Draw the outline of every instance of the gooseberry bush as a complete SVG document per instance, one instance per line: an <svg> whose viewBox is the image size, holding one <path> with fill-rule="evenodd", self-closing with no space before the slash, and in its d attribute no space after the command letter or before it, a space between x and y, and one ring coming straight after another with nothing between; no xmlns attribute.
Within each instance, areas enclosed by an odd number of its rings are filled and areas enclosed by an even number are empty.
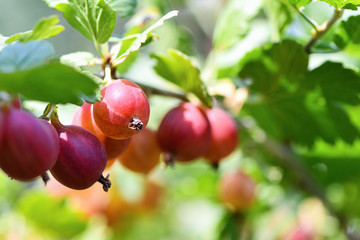
<svg viewBox="0 0 360 240"><path fill-rule="evenodd" d="M0 239L208 239L227 240L250 239L360 239L359 177L360 173L360 124L359 105L360 81L359 66L360 20L358 0L229 0L225 1L143 0L38 0L52 14L42 16L31 30L0 34Z"/></svg>

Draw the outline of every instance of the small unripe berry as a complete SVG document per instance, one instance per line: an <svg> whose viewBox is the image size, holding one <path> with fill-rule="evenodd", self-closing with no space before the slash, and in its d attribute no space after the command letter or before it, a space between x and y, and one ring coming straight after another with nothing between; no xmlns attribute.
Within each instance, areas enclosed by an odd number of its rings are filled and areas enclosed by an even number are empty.
<svg viewBox="0 0 360 240"><path fill-rule="evenodd" d="M219 188L219 192L220 198L225 205L227 207L235 211L242 211L248 209L252 204L254 200L255 196L255 184L251 178L246 174L239 170L234 172L230 172L226 174L221 178Z"/></svg>

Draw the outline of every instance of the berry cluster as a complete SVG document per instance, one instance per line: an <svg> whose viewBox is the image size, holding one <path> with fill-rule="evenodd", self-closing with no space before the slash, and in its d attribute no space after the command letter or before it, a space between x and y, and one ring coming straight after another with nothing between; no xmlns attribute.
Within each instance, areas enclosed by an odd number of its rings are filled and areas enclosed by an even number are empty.
<svg viewBox="0 0 360 240"><path fill-rule="evenodd" d="M110 81L101 91L102 100L93 104L85 103L77 109L73 117L72 125L63 125L58 119L56 108L46 109L43 116L39 119L22 109L18 98L2 102L0 114L0 168L12 178L23 181L28 181L40 176L44 179L48 170L58 182L69 188L79 190L88 188L98 181L106 192L111 185L110 179L103 176L103 171L117 160L125 167L135 172L147 174L159 164L161 154L163 153L165 163L172 166L176 162L189 162L202 157L214 166L236 149L239 140L236 122L227 112L219 108L211 109L196 105L190 102L184 102L167 112L160 124L156 132L146 127L149 119L150 109L147 97L141 88L133 82L123 79ZM245 189L254 189L252 182L243 174L236 174L229 179L222 182L220 194L223 200L236 209L240 210L250 203L254 194ZM226 190L231 184L235 184L230 191ZM248 201L242 196L247 195Z"/></svg>

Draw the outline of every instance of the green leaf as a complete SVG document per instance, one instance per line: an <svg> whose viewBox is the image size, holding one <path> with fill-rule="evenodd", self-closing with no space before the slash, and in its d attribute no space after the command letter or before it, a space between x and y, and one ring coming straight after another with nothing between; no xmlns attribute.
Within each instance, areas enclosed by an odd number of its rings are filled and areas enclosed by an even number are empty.
<svg viewBox="0 0 360 240"><path fill-rule="evenodd" d="M102 44L106 42L110 37L115 28L116 18L116 13L108 4L105 0L68 0L68 2L62 2L55 5L56 10L63 12L63 16L70 24L70 25L76 29L88 39L93 42ZM49 5L54 5L52 3Z"/></svg>
<svg viewBox="0 0 360 240"><path fill-rule="evenodd" d="M287 0L290 4L297 8L303 7L304 6L310 3L313 0Z"/></svg>
<svg viewBox="0 0 360 240"><path fill-rule="evenodd" d="M29 192L22 197L18 204L18 211L30 221L34 224L41 229L45 229L65 238L70 238L84 231L87 227L87 222L83 220L83 215L79 212L77 212L69 207L64 200L52 197L45 193L37 192L31 191L33 192Z"/></svg>
<svg viewBox="0 0 360 240"><path fill-rule="evenodd" d="M49 43L41 41L33 41L25 43L18 42L14 44L6 46L0 53L0 73L11 73L36 67L45 64L49 58L53 57L55 53L53 46Z"/></svg>
<svg viewBox="0 0 360 240"><path fill-rule="evenodd" d="M107 0L107 1L112 9L113 8L122 18L128 17L134 14L137 4L137 0Z"/></svg>
<svg viewBox="0 0 360 240"><path fill-rule="evenodd" d="M294 16L296 12L292 10L290 6L282 1L267 0L263 3L265 4L264 9L269 19L276 30L277 31L272 31L272 35L273 35L275 39L279 39L279 37L293 21Z"/></svg>
<svg viewBox="0 0 360 240"><path fill-rule="evenodd" d="M116 66L123 62L128 58L130 54L139 51L140 47L152 40L154 36L151 32L157 28L164 24L164 21L178 15L178 11L175 10L168 13L162 17L156 22L144 31L144 32L140 34L136 34L129 36L124 37L126 38L117 38L119 39L113 38L113 39L120 43L113 49L112 50L112 54L117 57L116 58L113 62L113 66Z"/></svg>
<svg viewBox="0 0 360 240"><path fill-rule="evenodd" d="M303 46L292 40L285 40L281 42L269 45L263 49L257 49L247 54L241 62L242 68L239 75L243 78L251 77L252 81L250 89L261 92L263 94L270 94L281 82L286 83L297 82L307 70L308 60L308 56L305 52Z"/></svg>
<svg viewBox="0 0 360 240"><path fill-rule="evenodd" d="M216 24L213 37L214 41L214 48L219 49L227 49L233 46L241 40L247 33L249 29L249 23L252 18L257 14L260 9L261 5L261 0L254 0L250 1L244 0L231 0L226 2L227 3L221 13Z"/></svg>
<svg viewBox="0 0 360 240"><path fill-rule="evenodd" d="M23 71L6 74L0 74L0 90L7 91L13 93L18 93L29 99L37 100L46 102L63 104L70 103L78 105L82 105L84 99L88 102L94 103L98 98L97 91L100 84L95 82L93 78L85 74L80 72L73 68L59 63L51 63L49 64Z"/></svg>
<svg viewBox="0 0 360 240"><path fill-rule="evenodd" d="M307 71L308 57L302 46L292 41L286 40L282 42L271 45L262 50L255 50L245 56L240 65L242 69L240 73L241 77L251 79L249 104L245 104L244 111L253 117L261 128L278 140L283 141L291 140L304 145L312 146L319 137L329 143L335 143L336 139L341 139L350 144L359 136L359 132L350 119L342 104L359 105L360 101L359 97L360 89L360 76L352 70L346 69L340 63L327 62L312 71Z"/></svg>
<svg viewBox="0 0 360 240"><path fill-rule="evenodd" d="M360 100L359 96L360 90L360 76L352 70L344 68L341 63L325 62L324 64L308 73L305 78L304 81L311 83L314 87L319 86L326 101L331 102L340 102L352 105L356 105L360 104Z"/></svg>
<svg viewBox="0 0 360 240"><path fill-rule="evenodd" d="M348 44L352 44L355 45L360 43L360 16L358 15L356 16L352 16L350 17L346 20L341 22L337 30L335 37L335 43L341 48L345 48Z"/></svg>
<svg viewBox="0 0 360 240"><path fill-rule="evenodd" d="M55 36L61 32L65 29L64 27L60 25L56 25L59 21L58 16L49 16L51 17L41 19L36 25L33 29L33 30L13 35L8 39L6 41L7 44L15 41L19 41L26 42L32 40L40 40L48 38Z"/></svg>
<svg viewBox="0 0 360 240"><path fill-rule="evenodd" d="M67 54L60 57L60 62L66 65L75 66L73 67L87 66L94 65L95 63L95 58L93 54L89 52L75 52L73 53Z"/></svg>
<svg viewBox="0 0 360 240"><path fill-rule="evenodd" d="M212 107L212 99L207 91L206 87L202 81L200 75L200 71L192 62L189 57L179 51L170 49L168 52L169 56L163 55L159 55L153 54L152 58L156 59L156 64L154 68L157 74L180 87L187 92L190 92L196 95L201 101L205 106Z"/></svg>
<svg viewBox="0 0 360 240"><path fill-rule="evenodd" d="M57 4L64 3L68 3L68 0L43 0L49 7L54 8L55 8Z"/></svg>
<svg viewBox="0 0 360 240"><path fill-rule="evenodd" d="M320 0L327 3L333 6L337 9L342 8L352 10L357 10L356 6L360 6L360 0Z"/></svg>
<svg viewBox="0 0 360 240"><path fill-rule="evenodd" d="M320 129L321 127L317 122L312 112L307 109L304 96L293 94L283 90L279 90L271 95L272 99L268 99L260 104L254 105L245 105L244 110L254 117L260 127L276 139L282 141L287 141L291 140L307 146L312 146L317 138L321 135Z"/></svg>

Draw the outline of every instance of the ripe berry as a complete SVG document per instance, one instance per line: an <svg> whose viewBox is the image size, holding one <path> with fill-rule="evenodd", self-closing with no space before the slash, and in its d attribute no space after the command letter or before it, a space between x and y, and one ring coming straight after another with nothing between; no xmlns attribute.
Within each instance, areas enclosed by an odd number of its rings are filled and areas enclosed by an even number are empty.
<svg viewBox="0 0 360 240"><path fill-rule="evenodd" d="M54 165L57 160L59 153L59 141L58 136L53 126L46 121L41 119L38 119L29 113L15 108L10 108L0 115L0 168L12 178L23 181L28 181L42 175Z"/></svg>
<svg viewBox="0 0 360 240"><path fill-rule="evenodd" d="M157 138L160 145L163 150L168 153L175 156L176 160L181 161L189 161L201 156L207 151L210 143L211 132L209 123L204 113L200 108L189 102L185 102L169 111L162 120L158 130Z"/></svg>
<svg viewBox="0 0 360 240"><path fill-rule="evenodd" d="M160 158L161 151L160 147L157 142L156 133L148 128L144 128L140 133L133 136L131 142L126 150L120 155L119 159L123 166L135 172L147 174L155 167L158 165Z"/></svg>
<svg viewBox="0 0 360 240"><path fill-rule="evenodd" d="M226 206L227 207L235 211L241 211L245 210L249 208L253 202L255 197L255 184L251 178L242 171L238 170L238 171L228 173L223 176L220 181L219 190L219 194L221 199Z"/></svg>
<svg viewBox="0 0 360 240"><path fill-rule="evenodd" d="M73 189L85 189L93 185L97 181L103 184L103 187L106 192L110 186L110 182L101 175L105 167L107 159L105 150L99 139L89 131L81 127L73 125L65 126L60 123L56 117L52 117L51 121L59 135L60 141L60 150L59 159L51 170L52 175L61 183L66 186Z"/></svg>
<svg viewBox="0 0 360 240"><path fill-rule="evenodd" d="M211 130L211 141L210 146L206 152L205 151L204 157L208 160L213 163L218 163L221 159L225 157L231 153L236 149L238 142L238 131L237 126L234 120L230 116L230 115L223 110L219 108L214 108L212 109L207 109L205 112L210 124Z"/></svg>
<svg viewBox="0 0 360 240"><path fill-rule="evenodd" d="M117 139L124 139L129 138L140 131L141 129L146 127L149 118L150 108L146 95L139 86L128 80L120 79L110 83L102 89L101 93L103 97L101 101L95 103L93 109L94 119L96 124L103 133L109 137Z"/></svg>
<svg viewBox="0 0 360 240"><path fill-rule="evenodd" d="M82 106L77 109L74 115L72 123L74 125L80 126L88 130L94 134L102 143L106 151L108 162L120 156L120 155L128 146L130 142L131 138L125 139L120 140L111 138L106 136L98 127L95 123L92 112L93 105L85 102Z"/></svg>

